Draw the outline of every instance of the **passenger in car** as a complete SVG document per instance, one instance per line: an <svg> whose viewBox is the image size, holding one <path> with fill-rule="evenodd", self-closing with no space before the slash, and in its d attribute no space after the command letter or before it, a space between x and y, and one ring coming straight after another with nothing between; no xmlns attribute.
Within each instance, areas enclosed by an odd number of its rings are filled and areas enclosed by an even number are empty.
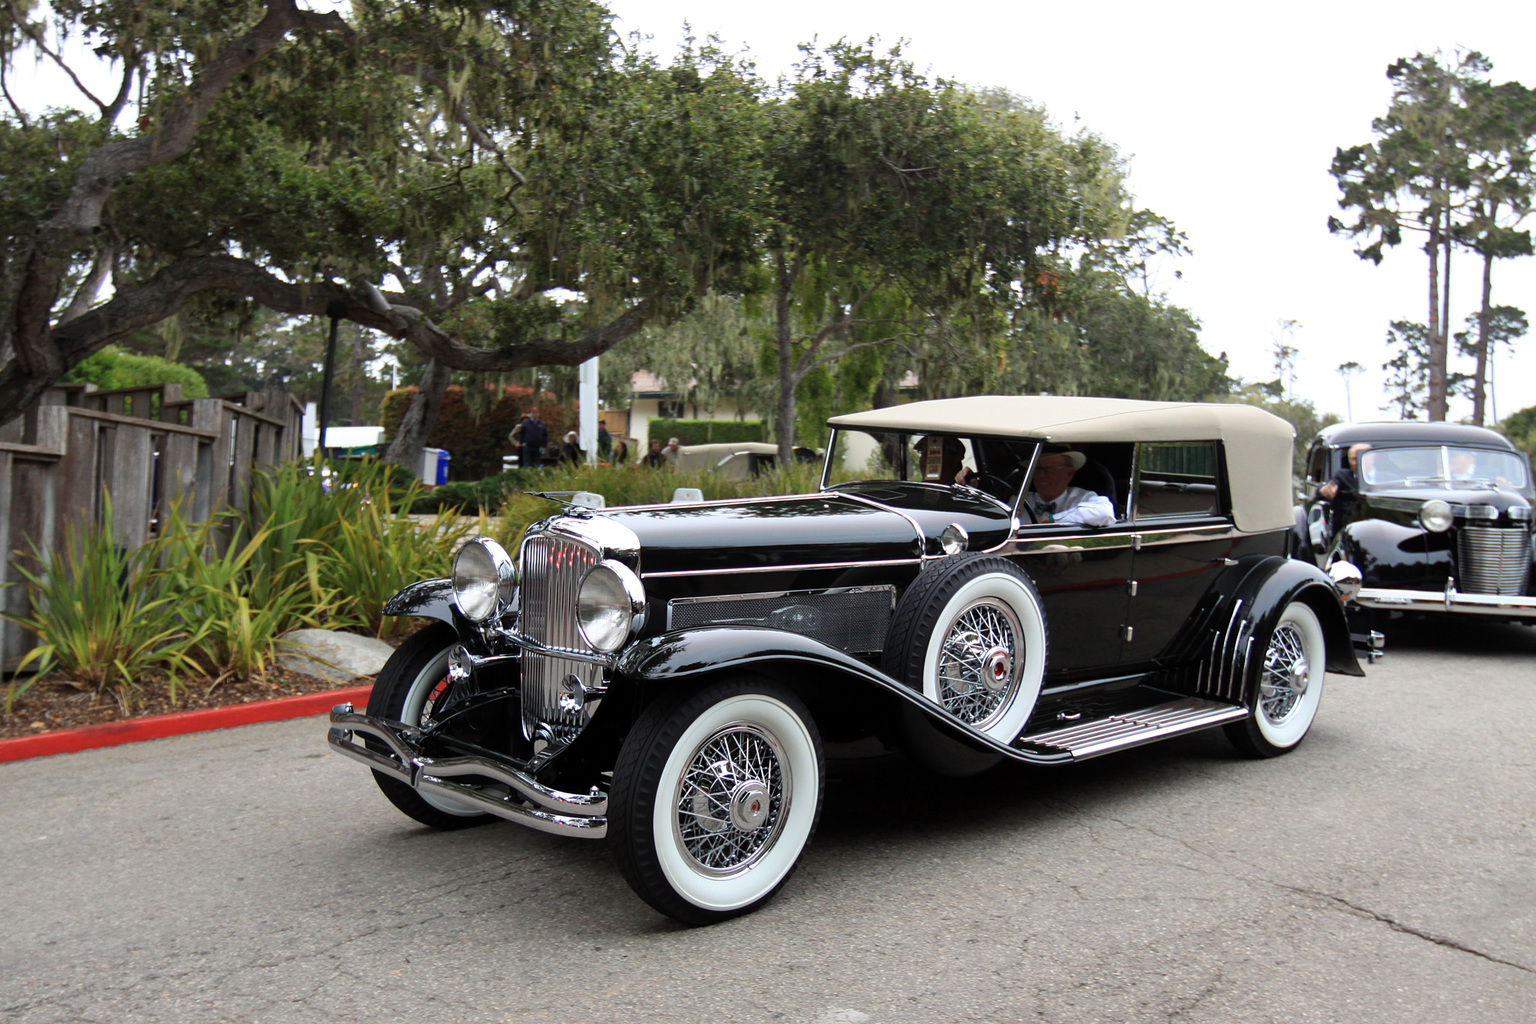
<svg viewBox="0 0 1536 1024"><path fill-rule="evenodd" d="M1083 453L1061 446L1047 445L1038 459L1025 500L1037 523L1057 523L1090 526L1107 526L1114 522L1115 512L1110 498L1072 484L1073 475L1087 462Z"/></svg>
<svg viewBox="0 0 1536 1024"><path fill-rule="evenodd" d="M1317 497L1331 501L1352 499L1358 490L1358 464L1361 453L1370 449L1371 445L1366 442L1350 446L1346 455L1347 465L1341 467L1322 485L1318 488Z"/></svg>

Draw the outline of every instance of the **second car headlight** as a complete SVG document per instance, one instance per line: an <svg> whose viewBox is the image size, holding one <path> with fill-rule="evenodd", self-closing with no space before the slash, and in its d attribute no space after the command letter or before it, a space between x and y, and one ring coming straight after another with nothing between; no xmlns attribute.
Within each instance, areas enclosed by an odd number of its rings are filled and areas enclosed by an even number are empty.
<svg viewBox="0 0 1536 1024"><path fill-rule="evenodd" d="M462 613L474 622L482 623L504 611L513 596L516 580L515 562L505 549L492 539L481 537L470 540L461 547L453 560L452 585L455 601Z"/></svg>
<svg viewBox="0 0 1536 1024"><path fill-rule="evenodd" d="M1431 500L1424 503L1419 514L1419 521L1422 527L1430 532L1441 533L1450 529L1454 522L1454 514L1450 504L1440 500Z"/></svg>
<svg viewBox="0 0 1536 1024"><path fill-rule="evenodd" d="M645 605L643 584L635 573L622 563L609 559L601 562L586 573L578 589L577 602L577 621L583 636L594 649L603 653L611 653L619 649L635 631L642 628Z"/></svg>

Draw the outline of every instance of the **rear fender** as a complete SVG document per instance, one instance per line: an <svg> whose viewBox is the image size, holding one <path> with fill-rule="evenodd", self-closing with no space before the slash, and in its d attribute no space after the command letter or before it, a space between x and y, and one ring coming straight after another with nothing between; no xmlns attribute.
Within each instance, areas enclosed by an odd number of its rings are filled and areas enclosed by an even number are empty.
<svg viewBox="0 0 1536 1024"><path fill-rule="evenodd" d="M1354 676L1365 675L1359 663L1338 592L1328 575L1316 566L1302 561L1270 558L1258 562L1249 568L1231 590L1229 601L1242 601L1246 607L1245 617L1251 625L1253 637L1266 637L1276 624L1287 605L1294 601L1305 603L1317 616L1325 637L1327 671ZM1257 685L1258 667L1262 660L1262 652L1248 664L1247 692Z"/></svg>

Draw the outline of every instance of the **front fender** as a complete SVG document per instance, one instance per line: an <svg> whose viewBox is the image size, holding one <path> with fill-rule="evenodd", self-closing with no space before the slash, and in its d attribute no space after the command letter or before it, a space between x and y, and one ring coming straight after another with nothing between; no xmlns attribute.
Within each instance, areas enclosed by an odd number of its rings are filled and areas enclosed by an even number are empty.
<svg viewBox="0 0 1536 1024"><path fill-rule="evenodd" d="M432 578L408 585L387 600L383 608L383 614L387 616L410 616L437 619L459 628L462 618L453 602L452 583L450 578Z"/></svg>
<svg viewBox="0 0 1536 1024"><path fill-rule="evenodd" d="M843 681L870 687L892 696L922 713L943 731L976 749L1032 763L1065 763L1071 755L1043 754L1014 748L987 737L903 683L839 649L804 635L767 627L747 626L707 626L667 633L639 642L622 654L615 666L615 674L647 682L672 682L735 669L779 665L804 677L809 667L821 668Z"/></svg>

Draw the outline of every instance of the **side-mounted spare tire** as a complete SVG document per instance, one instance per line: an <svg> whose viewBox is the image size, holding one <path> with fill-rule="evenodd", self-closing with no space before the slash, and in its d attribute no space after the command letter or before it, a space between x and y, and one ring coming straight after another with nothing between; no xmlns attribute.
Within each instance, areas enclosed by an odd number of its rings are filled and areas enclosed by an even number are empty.
<svg viewBox="0 0 1536 1024"><path fill-rule="evenodd" d="M1003 557L972 554L944 560L923 571L899 601L882 657L882 670L912 687L977 731L1003 743L1011 743L1022 732L1038 700L1047 660L1047 640L1043 607L1036 587L1023 571ZM902 745L923 766L950 775L972 774L997 762L998 755L984 754L953 739L913 711L903 718Z"/></svg>

